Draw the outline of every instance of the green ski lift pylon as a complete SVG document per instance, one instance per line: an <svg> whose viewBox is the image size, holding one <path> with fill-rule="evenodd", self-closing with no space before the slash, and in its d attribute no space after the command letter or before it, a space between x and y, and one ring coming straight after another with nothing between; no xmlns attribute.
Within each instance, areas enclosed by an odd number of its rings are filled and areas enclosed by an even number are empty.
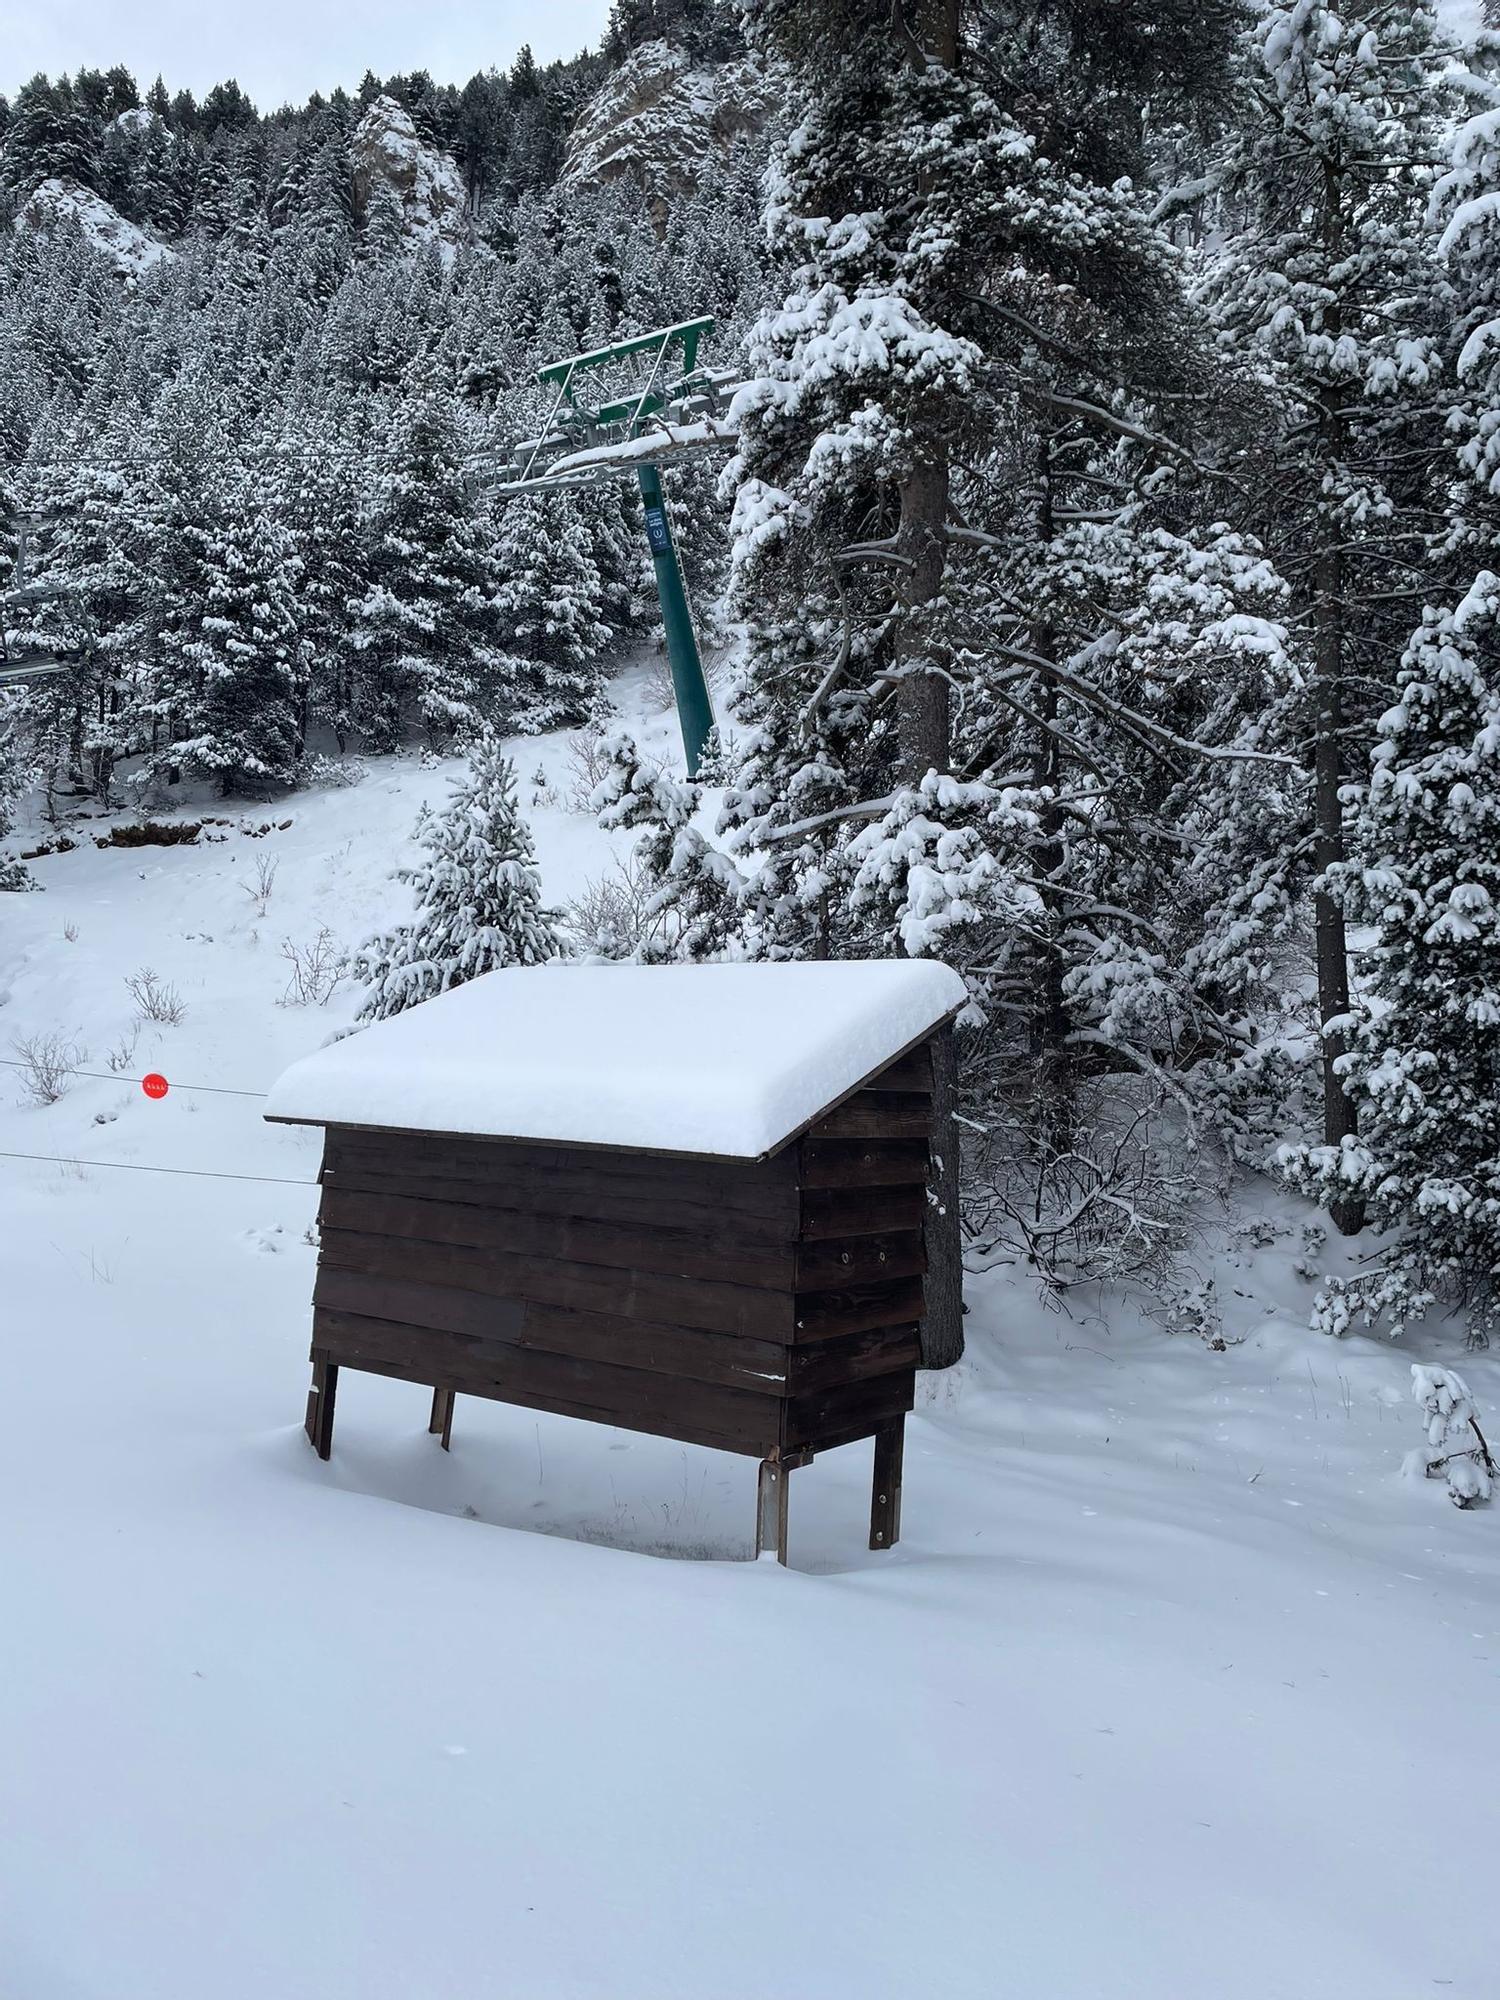
<svg viewBox="0 0 1500 2000"><path fill-rule="evenodd" d="M558 389L545 432L517 449L514 468L518 476L502 480L493 490L503 495L576 486L634 471L639 483L661 607L668 657L689 777L697 777L714 718L660 473L660 461L727 444L733 434L721 416L728 400L728 376L698 367L698 346L715 324L705 316L561 360L539 369L537 379ZM636 360L649 366L642 387L592 403L585 393L603 372ZM675 349L679 358L669 373L668 358Z"/></svg>
<svg viewBox="0 0 1500 2000"><path fill-rule="evenodd" d="M647 536L654 564L670 669L689 778L697 779L705 746L714 726L711 702L672 532L661 477L656 466L642 466L637 475L643 502Z"/></svg>

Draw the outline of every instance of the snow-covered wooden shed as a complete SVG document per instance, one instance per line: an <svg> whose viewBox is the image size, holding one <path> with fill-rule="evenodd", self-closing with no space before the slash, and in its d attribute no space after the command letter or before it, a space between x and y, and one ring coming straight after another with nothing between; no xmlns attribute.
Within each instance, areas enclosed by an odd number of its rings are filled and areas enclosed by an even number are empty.
<svg viewBox="0 0 1500 2000"><path fill-rule="evenodd" d="M648 967L559 965L494 972L300 1060L271 1091L269 1119L326 1126L307 1430L320 1455L329 1457L338 1370L360 1369L432 1387L431 1427L447 1445L456 1394L482 1396L752 1455L762 1460L757 1545L786 1553L786 1474L821 1450L874 1436L876 1457L871 1546L889 1546L898 1536L902 1429L919 1357L931 1103L930 1043L964 1003L963 984L949 968L925 960Z"/></svg>

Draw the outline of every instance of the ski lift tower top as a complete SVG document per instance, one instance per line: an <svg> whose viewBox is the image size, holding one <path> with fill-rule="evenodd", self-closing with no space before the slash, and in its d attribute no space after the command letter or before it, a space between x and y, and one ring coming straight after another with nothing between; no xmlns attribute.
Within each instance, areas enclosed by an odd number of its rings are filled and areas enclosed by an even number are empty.
<svg viewBox="0 0 1500 2000"><path fill-rule="evenodd" d="M683 457L730 448L735 434L726 412L738 380L731 371L708 370L698 364L699 345L714 329L714 319L704 316L556 361L538 369L538 381L557 390L545 429L538 437L522 442L490 490L500 498L579 487L636 473L644 505L647 536L655 569L669 659L689 775L695 777L714 720L667 509L660 466ZM620 378L628 368L637 379L620 387Z"/></svg>

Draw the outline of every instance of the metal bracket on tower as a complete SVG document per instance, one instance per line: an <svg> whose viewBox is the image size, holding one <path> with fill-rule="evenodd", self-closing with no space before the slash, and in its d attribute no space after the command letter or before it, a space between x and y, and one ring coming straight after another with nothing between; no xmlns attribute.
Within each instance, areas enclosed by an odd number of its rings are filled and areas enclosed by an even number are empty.
<svg viewBox="0 0 1500 2000"><path fill-rule="evenodd" d="M713 331L713 319L705 316L550 363L538 371L538 381L558 389L542 435L518 445L513 460L488 487L496 497L567 489L635 473L641 491L688 774L696 779L714 720L660 472L662 462L732 446L734 431L724 414L732 388L723 371L699 369L699 342ZM583 398L587 385L626 364L648 362L644 379L591 404ZM674 348L680 357L676 373L667 373L667 358Z"/></svg>

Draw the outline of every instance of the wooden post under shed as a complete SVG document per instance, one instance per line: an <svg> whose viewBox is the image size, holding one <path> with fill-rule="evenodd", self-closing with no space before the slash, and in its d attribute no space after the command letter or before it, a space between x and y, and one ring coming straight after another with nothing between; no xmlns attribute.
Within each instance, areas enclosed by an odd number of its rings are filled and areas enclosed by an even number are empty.
<svg viewBox="0 0 1500 2000"><path fill-rule="evenodd" d="M787 1479L817 1452L872 1436L876 1441L870 1547L891 1547L899 1532L902 1427L920 1357L932 1073L930 1043L964 1001L961 981L938 964L881 963L527 968L493 973L303 1060L273 1090L268 1117L326 1127L307 1433L323 1458L331 1452L335 1385L343 1368L382 1374L431 1388L430 1429L448 1446L456 1395L475 1395L743 1453L761 1461L756 1544L786 1560Z"/></svg>

